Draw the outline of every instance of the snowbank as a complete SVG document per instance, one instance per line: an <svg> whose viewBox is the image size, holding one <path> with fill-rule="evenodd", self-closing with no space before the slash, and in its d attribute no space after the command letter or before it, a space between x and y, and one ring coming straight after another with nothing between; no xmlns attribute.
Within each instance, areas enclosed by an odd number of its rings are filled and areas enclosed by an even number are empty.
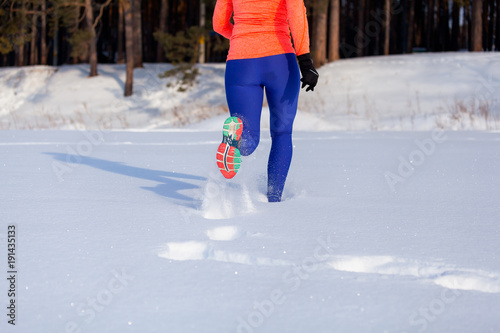
<svg viewBox="0 0 500 333"><path fill-rule="evenodd" d="M341 60L319 68L320 81L314 93L301 92L296 129L317 131L332 130L430 130L436 128L459 130L500 130L500 53L431 53ZM173 67L168 64L145 64L144 68L134 70L134 96L127 98L123 97L125 70L124 65L99 65L99 77L88 78L88 65L63 66L56 68L43 66L0 69L0 129L123 129L144 130L181 128L192 124L192 128L208 130L220 125L220 121L227 113L224 91L224 64L207 64L198 66L200 73L195 84L180 92L177 77L162 78L158 76ZM263 127L268 126L268 117L263 116ZM265 102L264 111L268 113Z"/></svg>

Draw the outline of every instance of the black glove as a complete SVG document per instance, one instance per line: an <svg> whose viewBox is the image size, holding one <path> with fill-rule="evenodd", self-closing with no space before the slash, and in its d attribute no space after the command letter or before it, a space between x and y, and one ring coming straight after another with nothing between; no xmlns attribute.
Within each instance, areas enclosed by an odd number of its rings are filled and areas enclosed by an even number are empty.
<svg viewBox="0 0 500 333"><path fill-rule="evenodd" d="M318 72L316 70L313 65L313 62L311 58L310 53L306 53L297 57L300 69L302 76L301 80L303 89L307 84L308 86L306 92L310 90L314 92L314 87L316 86L319 76Z"/></svg>

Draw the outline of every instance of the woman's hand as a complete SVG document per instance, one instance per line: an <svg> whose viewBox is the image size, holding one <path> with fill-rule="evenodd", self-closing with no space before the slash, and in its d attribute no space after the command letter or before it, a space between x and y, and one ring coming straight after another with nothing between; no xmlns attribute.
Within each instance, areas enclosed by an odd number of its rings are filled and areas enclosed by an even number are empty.
<svg viewBox="0 0 500 333"><path fill-rule="evenodd" d="M306 88L306 92L310 90L314 92L314 87L316 86L319 76L318 72L316 70L313 65L313 62L309 53L297 56L300 70L302 75L301 81L302 83L302 88L309 86Z"/></svg>

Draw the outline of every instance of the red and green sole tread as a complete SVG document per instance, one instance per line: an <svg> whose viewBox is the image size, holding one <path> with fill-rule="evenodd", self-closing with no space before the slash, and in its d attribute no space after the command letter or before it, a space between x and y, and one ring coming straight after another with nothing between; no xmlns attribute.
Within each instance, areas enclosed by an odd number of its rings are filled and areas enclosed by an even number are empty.
<svg viewBox="0 0 500 333"><path fill-rule="evenodd" d="M217 153L217 164L224 177L228 179L233 178L239 170L241 161L241 155L238 148L242 133L243 127L242 121L236 117L230 117L226 119L223 128L223 142L219 145Z"/></svg>

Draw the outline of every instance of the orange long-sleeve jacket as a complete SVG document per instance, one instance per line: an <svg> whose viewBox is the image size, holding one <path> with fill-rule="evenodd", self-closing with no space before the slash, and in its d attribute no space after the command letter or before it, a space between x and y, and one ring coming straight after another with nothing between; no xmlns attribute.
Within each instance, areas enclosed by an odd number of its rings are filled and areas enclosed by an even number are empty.
<svg viewBox="0 0 500 333"><path fill-rule="evenodd" d="M230 40L230 47L227 60L255 58L294 52L298 55L309 53L309 36L306 12L303 0L217 0L213 17L213 27L215 31ZM234 26L230 21L233 14ZM293 38L293 47L290 36L290 31Z"/></svg>

